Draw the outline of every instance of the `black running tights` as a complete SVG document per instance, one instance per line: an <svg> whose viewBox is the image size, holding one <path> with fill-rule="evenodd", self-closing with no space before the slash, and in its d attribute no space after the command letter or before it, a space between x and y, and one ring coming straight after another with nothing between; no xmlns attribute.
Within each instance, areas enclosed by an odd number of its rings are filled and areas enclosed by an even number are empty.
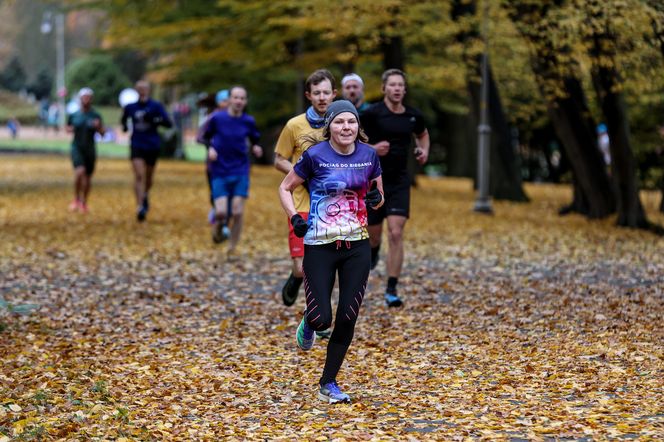
<svg viewBox="0 0 664 442"><path fill-rule="evenodd" d="M328 329L332 323L331 297L337 272L339 277L339 300L336 311L334 328L328 344L326 361L320 383L322 385L335 380L353 338L355 325L365 292L371 261L371 252L368 239L358 241L337 241L333 243L321 245L306 245L303 263L307 323L313 330L320 331Z"/></svg>

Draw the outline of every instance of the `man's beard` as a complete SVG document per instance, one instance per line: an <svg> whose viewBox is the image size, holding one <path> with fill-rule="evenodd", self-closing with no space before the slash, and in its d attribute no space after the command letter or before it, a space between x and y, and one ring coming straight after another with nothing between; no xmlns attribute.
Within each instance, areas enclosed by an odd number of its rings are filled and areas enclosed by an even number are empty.
<svg viewBox="0 0 664 442"><path fill-rule="evenodd" d="M353 98L349 99L353 105L356 105L362 101L364 97L363 93L359 93Z"/></svg>

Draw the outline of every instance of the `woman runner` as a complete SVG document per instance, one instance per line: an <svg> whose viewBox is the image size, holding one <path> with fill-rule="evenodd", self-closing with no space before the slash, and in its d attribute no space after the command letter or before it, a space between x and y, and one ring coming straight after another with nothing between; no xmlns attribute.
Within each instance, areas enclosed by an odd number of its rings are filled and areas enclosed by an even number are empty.
<svg viewBox="0 0 664 442"><path fill-rule="evenodd" d="M367 229L367 207L377 210L383 203L381 170L376 151L366 144L366 137L360 128L358 112L353 104L345 99L331 103L325 114L324 140L308 149L280 185L279 193L282 206L290 218L296 235L304 238L305 251L303 265L306 311L296 333L297 344L303 350L310 350L315 342L315 332L329 328L332 322L331 296L337 272L339 280L339 297L334 326L327 349L327 356L320 381L319 398L329 403L350 402L350 397L341 391L337 384L336 378L354 335L354 329L364 295L370 268L371 255ZM308 222L295 209L292 193L295 188L306 182L311 200Z"/></svg>

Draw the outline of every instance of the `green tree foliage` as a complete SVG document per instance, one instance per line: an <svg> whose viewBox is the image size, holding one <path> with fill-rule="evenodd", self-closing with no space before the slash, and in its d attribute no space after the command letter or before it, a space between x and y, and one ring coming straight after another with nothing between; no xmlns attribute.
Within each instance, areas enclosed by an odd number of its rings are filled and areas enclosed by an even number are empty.
<svg viewBox="0 0 664 442"><path fill-rule="evenodd" d="M130 81L114 62L110 55L100 54L94 54L77 59L68 65L66 75L68 91L74 92L83 87L91 87L95 92L95 102L98 104L116 104L119 92L124 88L130 86Z"/></svg>
<svg viewBox="0 0 664 442"><path fill-rule="evenodd" d="M15 55L0 73L0 87L13 92L17 92L24 88L26 83L26 74L18 58Z"/></svg>
<svg viewBox="0 0 664 442"><path fill-rule="evenodd" d="M49 69L43 68L45 69L40 70L36 77L34 81L29 84L27 88L30 93L34 94L37 99L50 96L53 85L53 78L51 74Z"/></svg>

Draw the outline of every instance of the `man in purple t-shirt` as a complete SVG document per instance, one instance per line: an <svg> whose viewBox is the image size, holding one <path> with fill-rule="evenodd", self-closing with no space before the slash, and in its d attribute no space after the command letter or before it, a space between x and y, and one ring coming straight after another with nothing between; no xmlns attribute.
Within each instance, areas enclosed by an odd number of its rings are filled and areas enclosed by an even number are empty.
<svg viewBox="0 0 664 442"><path fill-rule="evenodd" d="M229 105L227 109L216 113L210 119L203 138L210 140L211 147L208 151L209 168L214 202L215 218L212 228L214 243L220 243L226 239L222 230L227 220L229 201L231 206L230 225L230 239L227 253L230 259L235 254L242 228L245 201L248 197L250 164L248 146L251 145L251 150L257 157L261 157L263 152L261 147L257 144L260 134L256 127L254 118L244 112L247 102L247 93L245 88L241 86L234 86L230 91Z"/></svg>

